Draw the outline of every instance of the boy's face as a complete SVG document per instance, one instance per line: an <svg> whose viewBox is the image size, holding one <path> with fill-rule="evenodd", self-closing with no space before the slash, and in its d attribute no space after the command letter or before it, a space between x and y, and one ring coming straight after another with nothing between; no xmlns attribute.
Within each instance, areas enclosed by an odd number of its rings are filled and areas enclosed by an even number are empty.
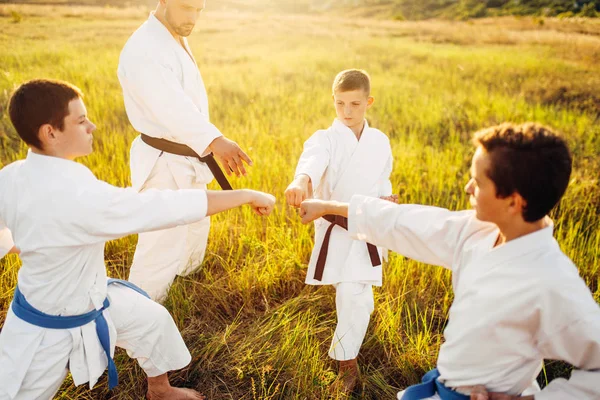
<svg viewBox="0 0 600 400"><path fill-rule="evenodd" d="M367 95L364 90L345 91L336 91L333 96L337 117L343 123L350 128L361 126L363 123L367 109L370 108L374 101L373 97Z"/></svg>
<svg viewBox="0 0 600 400"><path fill-rule="evenodd" d="M521 215L521 211L515 203L516 194L503 198L497 197L495 183L488 177L487 172L491 166L491 158L484 148L479 146L474 154L470 171L471 177L464 190L470 195L470 203L472 207L476 212L477 218L482 221L491 222L497 225L502 224L507 222L516 215Z"/></svg>
<svg viewBox="0 0 600 400"><path fill-rule="evenodd" d="M63 131L53 128L53 138L52 145L57 152L65 158L72 160L81 156L86 156L92 152L93 133L97 127L87 118L87 111L81 98L73 99L69 104L69 114L65 117L64 122Z"/></svg>

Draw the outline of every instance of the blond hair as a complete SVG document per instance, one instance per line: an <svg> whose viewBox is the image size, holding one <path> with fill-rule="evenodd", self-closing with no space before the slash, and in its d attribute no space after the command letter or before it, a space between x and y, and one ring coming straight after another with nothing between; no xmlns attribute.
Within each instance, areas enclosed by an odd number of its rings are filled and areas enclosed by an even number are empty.
<svg viewBox="0 0 600 400"><path fill-rule="evenodd" d="M339 72L334 80L332 88L333 93L357 90L363 90L369 97L371 88L370 81L370 77L366 71L358 69L350 69Z"/></svg>

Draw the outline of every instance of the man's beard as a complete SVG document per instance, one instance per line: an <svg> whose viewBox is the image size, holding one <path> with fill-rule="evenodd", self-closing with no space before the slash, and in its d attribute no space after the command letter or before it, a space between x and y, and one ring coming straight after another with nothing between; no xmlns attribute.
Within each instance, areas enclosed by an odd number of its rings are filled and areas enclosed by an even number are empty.
<svg viewBox="0 0 600 400"><path fill-rule="evenodd" d="M194 26L195 25L179 25L181 26L173 27L173 28L176 33L180 36L185 37L189 36L193 30Z"/></svg>

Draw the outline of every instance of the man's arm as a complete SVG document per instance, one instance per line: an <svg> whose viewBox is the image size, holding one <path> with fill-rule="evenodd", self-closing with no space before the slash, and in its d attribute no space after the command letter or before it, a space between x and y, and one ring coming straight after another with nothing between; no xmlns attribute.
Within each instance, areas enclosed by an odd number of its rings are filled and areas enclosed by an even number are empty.
<svg viewBox="0 0 600 400"><path fill-rule="evenodd" d="M252 161L244 151L234 142L223 137L221 133L196 106L183 89L175 73L167 67L160 64L153 56L146 54L137 54L135 58L133 55L123 56L119 68L119 79L124 90L146 109L149 114L161 125L165 126L169 135L173 136L176 140L189 146L198 154L202 156L212 151L224 167L226 173L231 175L232 171L237 175L245 174L244 162L251 166ZM139 130L144 128L133 126Z"/></svg>

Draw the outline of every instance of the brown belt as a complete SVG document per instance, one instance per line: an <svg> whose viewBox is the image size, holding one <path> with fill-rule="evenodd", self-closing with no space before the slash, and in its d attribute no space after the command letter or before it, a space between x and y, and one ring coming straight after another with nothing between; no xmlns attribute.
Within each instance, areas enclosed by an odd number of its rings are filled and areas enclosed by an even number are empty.
<svg viewBox="0 0 600 400"><path fill-rule="evenodd" d="M331 223L326 232L319 254L314 275L314 279L320 281L322 280L325 264L327 257L330 238L333 227L337 225L346 230L348 230L348 218L329 214L323 216L324 219ZM373 268L382 264L377 249L377 247L369 243L366 243Z"/></svg>
<svg viewBox="0 0 600 400"><path fill-rule="evenodd" d="M206 163L208 167L220 186L224 190L232 190L232 187L216 161L212 153L204 157L202 157L196 153L193 149L186 145L169 141L165 139L152 137L141 133L141 138L144 143L154 148L171 154L196 158L202 162Z"/></svg>

